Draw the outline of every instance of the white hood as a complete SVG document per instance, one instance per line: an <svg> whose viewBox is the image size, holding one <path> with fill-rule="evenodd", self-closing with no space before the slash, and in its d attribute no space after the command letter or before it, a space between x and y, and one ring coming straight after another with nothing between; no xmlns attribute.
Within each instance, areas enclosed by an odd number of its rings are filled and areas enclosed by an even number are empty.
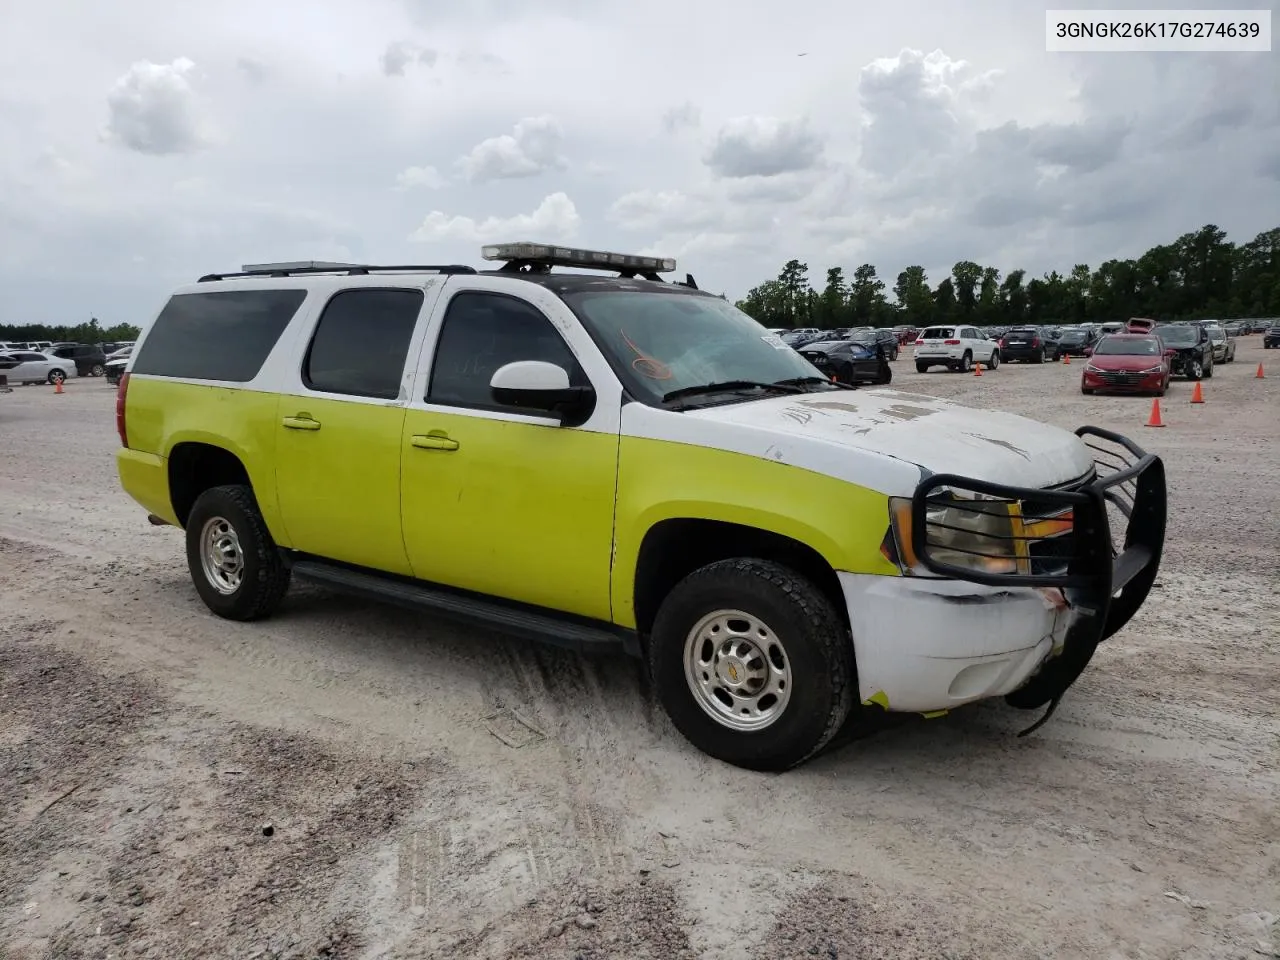
<svg viewBox="0 0 1280 960"><path fill-rule="evenodd" d="M970 408L935 398L887 388L786 396L718 406L681 414L703 424L710 445L729 447L830 474L859 483L859 470L849 460L866 461L855 450L903 461L935 473L954 473L986 481L1042 488L1081 478L1093 465L1092 451L1072 432L1008 413ZM866 476L860 481L868 486L878 486Z"/></svg>

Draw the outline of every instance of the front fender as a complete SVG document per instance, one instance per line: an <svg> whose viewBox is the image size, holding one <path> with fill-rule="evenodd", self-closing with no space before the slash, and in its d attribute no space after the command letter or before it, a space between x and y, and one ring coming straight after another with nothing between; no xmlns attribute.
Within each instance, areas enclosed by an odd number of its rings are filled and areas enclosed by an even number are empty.
<svg viewBox="0 0 1280 960"><path fill-rule="evenodd" d="M740 525L790 538L814 550L836 571L899 576L900 572L879 550L889 526L888 501L883 493L787 464L695 445L623 436L620 443L614 562L611 583L614 618L619 625L636 627L634 590L640 549L648 532L663 521L677 519L711 520Z"/></svg>

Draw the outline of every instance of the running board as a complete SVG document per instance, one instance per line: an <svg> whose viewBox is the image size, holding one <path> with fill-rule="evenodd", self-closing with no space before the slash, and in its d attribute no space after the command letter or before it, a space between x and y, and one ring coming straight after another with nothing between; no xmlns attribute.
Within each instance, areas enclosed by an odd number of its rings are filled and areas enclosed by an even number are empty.
<svg viewBox="0 0 1280 960"><path fill-rule="evenodd" d="M460 621L481 624L501 633L558 646L581 652L624 652L637 657L640 653L639 639L634 631L610 625L598 626L571 618L514 607L480 597L460 594L422 582L413 582L309 559L297 559L290 565L294 575L340 591L420 611L432 611Z"/></svg>

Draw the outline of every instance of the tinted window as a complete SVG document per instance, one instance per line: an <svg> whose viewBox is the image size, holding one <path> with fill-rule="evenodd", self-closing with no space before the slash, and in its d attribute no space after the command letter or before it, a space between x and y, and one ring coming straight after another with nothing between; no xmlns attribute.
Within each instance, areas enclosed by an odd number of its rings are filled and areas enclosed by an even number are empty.
<svg viewBox="0 0 1280 960"><path fill-rule="evenodd" d="M505 409L494 402L489 384L496 370L512 361L535 360L557 364L568 371L571 385L587 385L588 381L562 337L542 312L523 300L496 294L466 292L455 295L448 306L436 348L426 400L430 402L486 409Z"/></svg>
<svg viewBox="0 0 1280 960"><path fill-rule="evenodd" d="M926 329L922 335L922 339L947 339L953 337L953 328L945 327L932 327Z"/></svg>
<svg viewBox="0 0 1280 960"><path fill-rule="evenodd" d="M305 298L304 290L246 290L173 295L156 319L140 350L133 373L234 382L248 382L256 376L279 337Z"/></svg>
<svg viewBox="0 0 1280 960"><path fill-rule="evenodd" d="M389 399L398 398L410 341L425 296L419 289L359 289L339 292L330 299L324 309L304 360L302 378L308 388L316 391Z"/></svg>

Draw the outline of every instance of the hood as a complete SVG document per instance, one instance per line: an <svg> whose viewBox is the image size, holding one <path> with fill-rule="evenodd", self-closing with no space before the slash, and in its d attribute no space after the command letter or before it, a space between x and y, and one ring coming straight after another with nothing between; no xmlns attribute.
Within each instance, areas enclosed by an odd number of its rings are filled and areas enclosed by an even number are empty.
<svg viewBox="0 0 1280 960"><path fill-rule="evenodd" d="M1098 369L1122 371L1139 371L1148 369L1161 363L1164 357L1158 355L1121 355L1117 354L1099 355L1095 353L1089 359L1089 363Z"/></svg>
<svg viewBox="0 0 1280 960"><path fill-rule="evenodd" d="M931 397L892 389L860 389L778 397L714 407L682 414L726 428L738 427L773 439L769 450L783 450L794 445L817 444L829 449L842 447L907 462L932 473L954 473L987 481L1034 487L1054 486L1078 479L1095 465L1089 448L1072 432L1005 412L974 409Z"/></svg>

